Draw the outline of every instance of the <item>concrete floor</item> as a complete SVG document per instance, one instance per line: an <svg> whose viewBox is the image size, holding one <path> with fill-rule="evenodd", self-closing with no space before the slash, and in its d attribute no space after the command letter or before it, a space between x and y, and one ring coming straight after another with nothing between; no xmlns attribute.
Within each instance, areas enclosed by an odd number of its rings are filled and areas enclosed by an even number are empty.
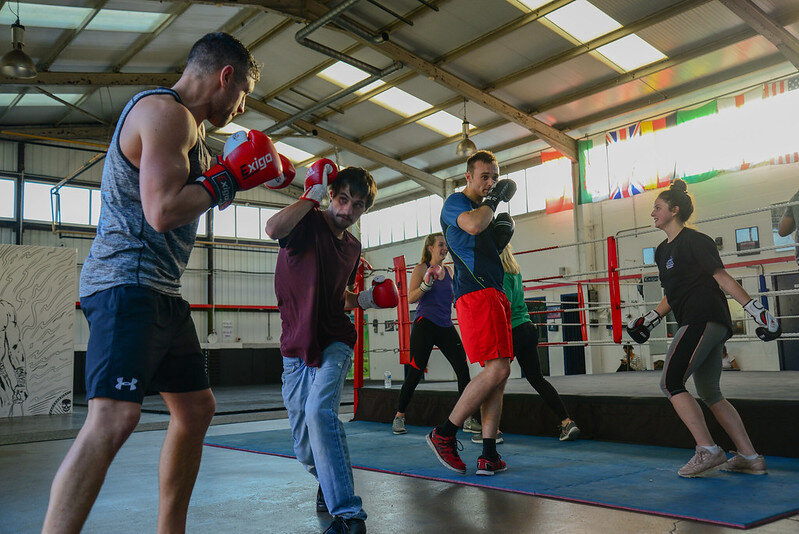
<svg viewBox="0 0 799 534"><path fill-rule="evenodd" d="M356 487L369 514L367 525L370 533L556 533L663 533L720 534L739 530L636 513L620 511L447 483L355 470ZM316 515L314 505L316 483L295 460L210 447L206 447L188 518L188 533L318 533L330 520L328 515ZM116 531L135 532L155 532L156 525L158 453L165 431L155 430L134 433L111 466L104 486L83 532L103 534ZM72 441L62 439L0 446L0 532L19 534L38 532L46 509L51 479ZM213 425L208 435L248 432L289 427L286 419ZM759 534L799 533L799 515L750 530Z"/></svg>
<svg viewBox="0 0 799 534"><path fill-rule="evenodd" d="M740 532L736 529L571 503L461 485L355 470L356 488L369 515L367 525L369 533L493 533L665 534L670 533L713 534ZM291 534L320 532L331 520L329 516L315 514L316 483L295 460L217 448L206 447L188 518L188 533L250 533ZM22 534L39 532L45 512L52 478L85 417L86 410L76 398L75 414L62 416L40 416L0 420L0 534ZM119 453L85 527L85 533L132 532L156 532L158 454L168 420L157 397L147 397L140 425ZM208 435L218 435L288 428L279 393L279 385L254 388L215 389L218 411ZM799 515L749 530L758 534L799 534ZM606 376L642 393L652 387L653 373L632 373L625 377ZM556 384L567 395L572 385L580 391L590 384ZM352 406L342 406L342 420L351 418ZM419 387L441 388L454 385L430 383ZM346 388L343 401L351 403L352 389ZM523 379L509 387L530 388ZM618 390L602 383L603 392ZM261 411L251 411L255 398Z"/></svg>

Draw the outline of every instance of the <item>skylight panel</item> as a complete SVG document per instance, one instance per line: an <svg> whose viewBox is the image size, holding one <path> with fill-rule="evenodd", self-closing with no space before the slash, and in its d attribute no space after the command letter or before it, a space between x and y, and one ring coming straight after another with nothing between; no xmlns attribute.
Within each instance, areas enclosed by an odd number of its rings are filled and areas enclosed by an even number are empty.
<svg viewBox="0 0 799 534"><path fill-rule="evenodd" d="M586 42L622 27L621 24L586 0L576 0L546 15L547 19L580 41Z"/></svg>
<svg viewBox="0 0 799 534"><path fill-rule="evenodd" d="M318 76L334 84L344 88L349 87L369 77L368 73L358 68L341 61L339 61L316 74ZM384 85L384 81L378 80L355 92L357 94L362 94Z"/></svg>
<svg viewBox="0 0 799 534"><path fill-rule="evenodd" d="M635 34L632 34L625 37L598 48L597 51L623 69L627 71L633 70L640 67L668 57Z"/></svg>
<svg viewBox="0 0 799 534"><path fill-rule="evenodd" d="M304 161L315 157L313 154L279 141L280 142L275 143L275 147L279 153L285 156L293 162Z"/></svg>
<svg viewBox="0 0 799 534"><path fill-rule="evenodd" d="M234 122L231 122L226 125L214 131L214 134L229 135L237 132L243 130L250 130Z"/></svg>
<svg viewBox="0 0 799 534"><path fill-rule="evenodd" d="M17 105L18 106L63 106L63 104L53 99L46 95L38 93L30 93L32 94L27 94L21 98ZM78 101L81 96L80 94L54 94L59 98L73 104Z"/></svg>
<svg viewBox="0 0 799 534"><path fill-rule="evenodd" d="M25 26L52 28L77 28L92 10L88 8L40 4L20 3L20 18ZM4 26L14 24L16 17L11 10L11 2L7 2L0 10L0 25Z"/></svg>
<svg viewBox="0 0 799 534"><path fill-rule="evenodd" d="M460 134L462 131L462 119L459 118L445 111L440 111L418 120L417 122L422 125L446 136L449 137Z"/></svg>
<svg viewBox="0 0 799 534"><path fill-rule="evenodd" d="M139 11L129 11L101 9L87 26L86 29L91 30L114 31L121 31L141 33L148 33L153 31L169 17L169 13L159 13Z"/></svg>
<svg viewBox="0 0 799 534"><path fill-rule="evenodd" d="M407 117L429 109L432 105L400 89L393 87L371 98L370 100L400 115Z"/></svg>
<svg viewBox="0 0 799 534"><path fill-rule="evenodd" d="M553 0L516 0L516 2L511 0L511 3L517 3L522 5L532 11L546 4L551 2Z"/></svg>
<svg viewBox="0 0 799 534"><path fill-rule="evenodd" d="M20 3L20 17L25 26L51 28L76 29L93 10L88 8L68 6L41 4ZM169 15L165 13L101 9L87 26L88 30L121 31L142 33L154 31ZM11 10L11 3L6 3L0 10L0 25L10 25L17 19Z"/></svg>

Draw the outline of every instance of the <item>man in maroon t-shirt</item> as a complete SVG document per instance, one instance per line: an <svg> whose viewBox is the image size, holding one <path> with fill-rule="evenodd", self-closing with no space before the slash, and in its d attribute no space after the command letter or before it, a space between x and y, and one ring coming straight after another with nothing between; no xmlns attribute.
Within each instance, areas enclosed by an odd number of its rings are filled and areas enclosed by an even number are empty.
<svg viewBox="0 0 799 534"><path fill-rule="evenodd" d="M304 194L299 200L271 217L266 226L267 233L280 244L275 274L275 289L282 321L281 350L283 357L283 396L294 438L294 448L297 458L318 480L317 511L328 511L335 519L324 533L361 533L366 532L361 498L354 494L353 476L343 426L337 416L344 382L351 365L357 333L346 313L345 308L393 307L397 304L396 286L389 280L374 279L372 287L357 294L350 290L354 283L362 245L348 230L373 203L377 192L373 177L362 168L348 167L337 173L333 162L322 159L311 166L306 177ZM331 202L326 210L318 210L320 202L329 196Z"/></svg>

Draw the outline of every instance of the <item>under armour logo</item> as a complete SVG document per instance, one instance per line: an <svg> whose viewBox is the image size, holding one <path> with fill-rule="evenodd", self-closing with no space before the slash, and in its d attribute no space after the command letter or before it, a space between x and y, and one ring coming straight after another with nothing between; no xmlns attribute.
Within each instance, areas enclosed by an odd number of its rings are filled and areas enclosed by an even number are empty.
<svg viewBox="0 0 799 534"><path fill-rule="evenodd" d="M117 383L115 386L116 390L121 390L123 386L128 386L130 391L136 390L137 379L132 377L130 381L124 381L123 377L117 377Z"/></svg>
<svg viewBox="0 0 799 534"><path fill-rule="evenodd" d="M249 176L260 170L265 169L273 160L272 154L267 154L256 159L251 163L243 165L241 169L242 169L242 175L245 177Z"/></svg>

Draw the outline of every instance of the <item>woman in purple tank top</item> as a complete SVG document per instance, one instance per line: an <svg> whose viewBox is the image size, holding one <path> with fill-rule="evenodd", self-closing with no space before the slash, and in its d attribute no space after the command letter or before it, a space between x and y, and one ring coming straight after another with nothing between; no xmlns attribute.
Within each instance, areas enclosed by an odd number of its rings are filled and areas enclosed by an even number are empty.
<svg viewBox="0 0 799 534"><path fill-rule="evenodd" d="M414 268L409 285L408 299L409 303L418 303L410 337L410 355L411 361L400 393L397 412L394 419L392 429L395 434L405 434L405 412L413 394L426 368L433 347L437 346L450 363L457 377L459 394L461 394L470 380L470 376L465 353L460 337L451 320L453 296L452 281L452 268L443 265L448 251L443 235L439 233L433 233L426 238L419 264ZM472 415L464 423L463 429L468 432L478 433L482 431L480 423Z"/></svg>

